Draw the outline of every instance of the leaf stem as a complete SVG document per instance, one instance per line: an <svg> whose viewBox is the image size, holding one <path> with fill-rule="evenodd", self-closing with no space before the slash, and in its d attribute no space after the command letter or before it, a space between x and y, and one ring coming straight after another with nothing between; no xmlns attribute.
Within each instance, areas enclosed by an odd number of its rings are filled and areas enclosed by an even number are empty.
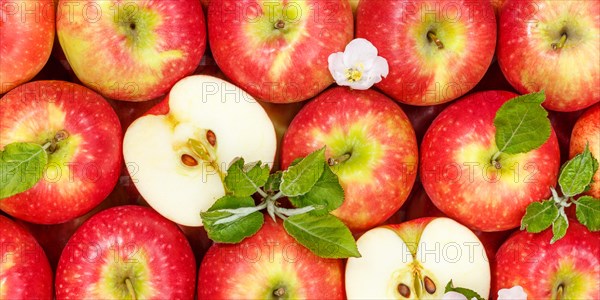
<svg viewBox="0 0 600 300"><path fill-rule="evenodd" d="M280 191L274 195L270 197L268 197L274 201L275 200L281 199L279 198L283 197L283 193L284 192Z"/></svg>

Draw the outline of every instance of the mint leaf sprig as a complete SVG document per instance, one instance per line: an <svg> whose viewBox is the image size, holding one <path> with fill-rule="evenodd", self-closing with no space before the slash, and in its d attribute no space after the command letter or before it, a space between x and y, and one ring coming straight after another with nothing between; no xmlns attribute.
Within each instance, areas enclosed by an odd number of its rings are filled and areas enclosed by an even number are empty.
<svg viewBox="0 0 600 300"><path fill-rule="evenodd" d="M243 158L237 158L231 163L223 180L227 191L226 195L216 201L214 205L205 212L201 212L202 221L209 238L216 242L225 243L237 243L255 234L265 222L262 210L266 210L267 214L275 222L277 217L283 220L283 227L290 236L318 256L330 258L360 257L354 238L346 225L330 213L343 203L344 193L337 176L331 170L325 159L325 147L301 159L295 160L287 170L269 174L269 166L261 162L245 163ZM283 208L280 202L285 196L295 208ZM262 198L257 206L252 197L256 192Z"/></svg>
<svg viewBox="0 0 600 300"><path fill-rule="evenodd" d="M569 222L564 209L574 204L576 205L576 216L577 220L591 231L600 231L600 200L589 196L582 196L578 198L576 197L590 189L594 174L598 168L598 161L594 158L586 145L584 151L565 163L561 169L558 182L562 195L559 194L557 190L551 188L552 196L550 199L540 202L531 203L527 208L521 222L521 230L525 229L529 232L534 233L538 233L552 226L553 237L550 242L552 244L566 235L569 224Z"/></svg>

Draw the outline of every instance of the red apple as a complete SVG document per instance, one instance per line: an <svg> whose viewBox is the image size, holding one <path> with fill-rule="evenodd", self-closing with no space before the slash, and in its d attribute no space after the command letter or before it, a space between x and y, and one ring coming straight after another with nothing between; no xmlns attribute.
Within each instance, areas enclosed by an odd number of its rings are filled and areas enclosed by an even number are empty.
<svg viewBox="0 0 600 300"><path fill-rule="evenodd" d="M582 109L600 101L600 58L600 1L515 0L506 2L500 13L497 56L500 66L508 81L521 93L537 92L544 89L547 98L543 105L548 109L560 111L573 111Z"/></svg>
<svg viewBox="0 0 600 300"><path fill-rule="evenodd" d="M156 98L164 94L180 79L192 73L200 61L206 47L206 30L203 12L199 0L147 1L138 0L125 2L121 1L87 0L64 0L58 2L57 31L61 46L71 67L77 76L84 84L109 98L130 101L142 101Z"/></svg>
<svg viewBox="0 0 600 300"><path fill-rule="evenodd" d="M194 299L195 269L194 255L185 237L176 225L150 209L138 206L119 206L98 213L83 224L70 239L61 256L56 273L56 299L190 299Z"/></svg>
<svg viewBox="0 0 600 300"><path fill-rule="evenodd" d="M496 256L496 267L494 285L496 290L520 285L527 294L528 299L600 299L600 232L589 232L586 227L571 219L566 235L561 239L552 244L549 243L553 235L550 229L538 234L534 234L523 231L518 232L508 239L500 248Z"/></svg>
<svg viewBox="0 0 600 300"><path fill-rule="evenodd" d="M350 3L346 0L308 0L304 1L238 0L211 0L208 15L209 40L213 56L221 69L232 81L257 99L270 102L297 102L313 97L333 83L333 79L328 69L328 56L333 53L343 51L353 36L353 19Z"/></svg>
<svg viewBox="0 0 600 300"><path fill-rule="evenodd" d="M326 155L334 173L336 173L344 190L345 198L343 205L332 212L356 232L368 229L382 223L399 209L407 198L415 180L418 156L414 131L408 119L400 107L386 96L373 90L359 91L344 87L337 87L326 91L304 106L291 123L284 137L282 148L282 168L287 168L296 158L303 157L326 145Z"/></svg>
<svg viewBox="0 0 600 300"><path fill-rule="evenodd" d="M343 261L338 259L327 259L318 257L298 243L285 232L280 220L276 222L266 216L263 227L254 235L238 244L215 244L209 249L202 262L199 270L198 287L198 299L345 299L343 277Z"/></svg>
<svg viewBox="0 0 600 300"><path fill-rule="evenodd" d="M453 1L433 0L420 1L402 0L361 0L358 6L356 36L372 42L378 50L380 55L388 61L390 74L376 86L389 96L401 102L413 105L432 105L447 102L457 98L471 90L483 77L491 62L494 54L496 38L496 23L494 13L489 0L472 1L468 0Z"/></svg>
<svg viewBox="0 0 600 300"><path fill-rule="evenodd" d="M577 121L574 126L571 137L569 155L571 159L576 155L583 152L587 144L593 157L600 161L600 104L596 104L587 110ZM599 199L600 199L600 169L598 169L594 175L590 190L585 193Z"/></svg>
<svg viewBox="0 0 600 300"><path fill-rule="evenodd" d="M3 94L17 86L32 79L44 66L50 55L54 39L55 25L55 10L52 0L0 0L0 94Z"/></svg>
<svg viewBox="0 0 600 300"><path fill-rule="evenodd" d="M555 185L558 175L560 156L556 135L553 130L548 140L539 148L526 153L512 155L506 154L499 156L498 164L492 165L492 158L498 150L495 140L494 118L498 109L507 101L518 95L502 91L488 91L468 95L450 106L439 115L428 130L421 146L421 182L432 201L442 212L473 229L484 231L501 231L518 227L528 205L532 202L547 199L550 195L550 188Z"/></svg>
<svg viewBox="0 0 600 300"><path fill-rule="evenodd" d="M17 218L30 222L42 224L52 224L61 223L83 215L104 200L112 190L117 182L121 166L121 141L122 133L117 116L108 103L98 94L82 86L62 81L38 81L19 86L0 99L0 149L13 142L27 142L45 144L59 133L66 137L53 147L47 148L48 162L43 171L42 179L30 189L0 201L0 209Z"/></svg>
<svg viewBox="0 0 600 300"><path fill-rule="evenodd" d="M45 299L49 300L53 299L52 288L52 272L44 251L39 245L32 235L23 228L4 216L0 216L0 299Z"/></svg>

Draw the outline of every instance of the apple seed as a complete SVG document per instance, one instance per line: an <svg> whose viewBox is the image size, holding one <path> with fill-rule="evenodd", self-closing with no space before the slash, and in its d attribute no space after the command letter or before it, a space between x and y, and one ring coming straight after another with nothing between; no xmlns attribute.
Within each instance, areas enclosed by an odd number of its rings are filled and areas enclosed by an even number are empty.
<svg viewBox="0 0 600 300"><path fill-rule="evenodd" d="M397 288L397 289L400 294L401 295L406 298L409 298L411 294L410 288L406 285L402 283L400 283Z"/></svg>
<svg viewBox="0 0 600 300"><path fill-rule="evenodd" d="M212 130L208 130L206 133L206 138L210 145L214 147L216 144L216 137L215 133Z"/></svg>
<svg viewBox="0 0 600 300"><path fill-rule="evenodd" d="M424 278L424 282L425 290L430 294L434 294L436 291L436 286L435 284L429 277L425 276Z"/></svg>
<svg viewBox="0 0 600 300"><path fill-rule="evenodd" d="M187 166L192 167L197 166L198 164L197 160L193 157L190 155L186 154L182 154L181 159L182 163Z"/></svg>

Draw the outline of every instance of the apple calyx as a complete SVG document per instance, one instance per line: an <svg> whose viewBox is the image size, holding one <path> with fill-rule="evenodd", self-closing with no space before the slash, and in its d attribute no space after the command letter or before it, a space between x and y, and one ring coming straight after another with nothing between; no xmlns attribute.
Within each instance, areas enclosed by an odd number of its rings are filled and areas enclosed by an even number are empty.
<svg viewBox="0 0 600 300"><path fill-rule="evenodd" d="M202 221L209 238L216 242L227 243L237 243L259 231L264 222L264 216L260 211L265 210L275 223L277 217L282 218L284 228L291 237L317 255L326 258L342 258L359 256L355 241L346 225L330 213L343 204L343 190L336 175L331 170L325 159L325 147L297 160L286 170L270 174L268 165L257 162L245 164L243 158L237 158L230 165L224 178L227 194L219 199L206 211L201 213ZM286 197L295 208L283 208L279 200ZM262 198L257 206L252 197L257 192Z"/></svg>
<svg viewBox="0 0 600 300"><path fill-rule="evenodd" d="M430 42L434 42L438 48L439 49L443 49L444 47L444 45L434 32L430 31L427 32L427 37Z"/></svg>
<svg viewBox="0 0 600 300"><path fill-rule="evenodd" d="M275 29L283 29L285 26L285 21L284 21L280 19L281 20L276 21L274 25Z"/></svg>
<svg viewBox="0 0 600 300"><path fill-rule="evenodd" d="M127 287L127 289L129 293L132 300L137 300L136 294L131 279L127 277L126 279L125 277L125 283Z"/></svg>
<svg viewBox="0 0 600 300"><path fill-rule="evenodd" d="M525 229L531 233L538 233L552 226L553 237L549 243L552 244L566 235L569 224L569 220L564 209L575 203L577 220L592 232L600 230L600 200L589 196L577 197L588 190L593 180L593 176L598 168L598 162L592 155L587 144L584 151L565 163L561 169L558 181L562 193L562 197L554 188L551 188L552 198L541 202L533 202L527 207L526 212L521 221L521 230Z"/></svg>
<svg viewBox="0 0 600 300"><path fill-rule="evenodd" d="M559 50L563 48L565 44L567 39L567 35L565 31L564 33L562 33L560 40L556 43L552 43L551 46L554 51Z"/></svg>
<svg viewBox="0 0 600 300"><path fill-rule="evenodd" d="M493 154L489 162L493 166L498 170L502 169L501 155L506 154L513 154L526 153L539 148L549 139L552 130L550 121L548 118L548 113L541 105L545 100L545 93L543 92L532 93L516 97L508 101L501 106L496 113L494 121L494 125L496 129L495 138L496 146L498 150Z"/></svg>
<svg viewBox="0 0 600 300"><path fill-rule="evenodd" d="M286 294L286 289L283 287L279 287L273 291L273 296L277 298L274 298L280 300L282 299L286 299L284 298Z"/></svg>

